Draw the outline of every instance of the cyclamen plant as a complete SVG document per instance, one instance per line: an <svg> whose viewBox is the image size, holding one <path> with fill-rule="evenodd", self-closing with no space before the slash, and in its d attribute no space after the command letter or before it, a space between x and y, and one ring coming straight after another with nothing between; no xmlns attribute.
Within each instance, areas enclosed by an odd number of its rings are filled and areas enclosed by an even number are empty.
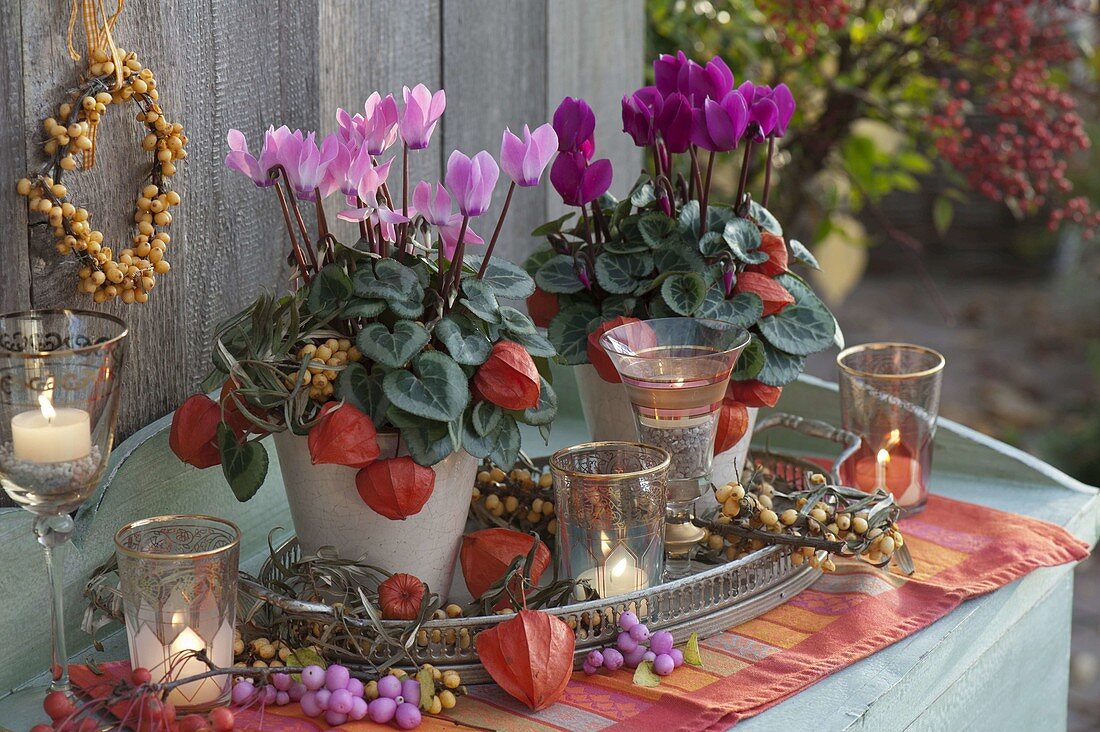
<svg viewBox="0 0 1100 732"><path fill-rule="evenodd" d="M268 460L260 438L285 429L307 436L312 462L355 466L360 495L376 512L394 519L418 513L435 487L431 466L458 450L503 464L514 464L520 447L519 422L547 429L557 410L557 397L543 373L555 349L525 314L501 301L526 298L536 290L533 280L520 266L491 258L515 188L536 186L558 143L549 123L519 136L504 130L499 164L489 152L451 152L443 183L409 182L409 154L427 147L445 107L445 93L419 86L404 89L403 104L374 92L366 101L362 115L337 110L338 131L319 140L315 132L268 128L259 155L252 155L242 132L229 130L226 165L276 194L290 239L295 278L294 294L278 298L266 294L218 327L209 388L222 388L219 402L200 394L186 400L174 417L170 442L178 457L200 468L220 464L237 498L247 501L263 482ZM466 252L468 247L486 243L471 225L488 210L501 168L511 180L505 204L483 255ZM325 201L335 196L343 205L336 216L358 224L360 238L351 246L340 243L328 227ZM397 431L411 458L380 455L377 432ZM402 177L398 191L386 183L396 156L381 160L394 145L400 145ZM313 203L316 234L308 230L300 201Z"/></svg>
<svg viewBox="0 0 1100 732"><path fill-rule="evenodd" d="M593 161L595 115L582 99L565 99L553 117L560 150L551 170L551 181L565 203L579 208L580 219L567 228L572 212L534 231L547 239L525 264L539 287L527 304L536 323L545 327L562 360L570 364L592 363L607 382L620 381L596 339L623 318L646 319L675 316L715 318L747 328L752 337L733 374L727 401L745 406L774 406L784 386L802 373L806 356L841 342L835 319L805 280L789 270L792 261L818 268L813 255L797 240L784 241L781 224L766 210L776 140L784 136L796 104L785 84L772 88L747 81L735 88L733 74L720 57L701 65L680 54L660 56L653 64L655 82L622 99L623 130L651 157L652 167L636 183L627 199L619 202L607 193L612 177L608 160ZM743 159L737 197L731 203L711 201L711 175L717 154L736 154L739 147ZM747 187L754 153L766 144L766 170L761 202L754 201Z"/></svg>

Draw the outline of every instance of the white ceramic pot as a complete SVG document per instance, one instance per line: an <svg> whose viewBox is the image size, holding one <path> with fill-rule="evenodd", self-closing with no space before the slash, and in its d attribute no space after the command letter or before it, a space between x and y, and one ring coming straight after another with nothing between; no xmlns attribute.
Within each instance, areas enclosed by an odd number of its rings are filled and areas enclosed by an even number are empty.
<svg viewBox="0 0 1100 732"><path fill-rule="evenodd" d="M404 520L391 520L373 511L360 498L355 483L356 469L337 465L315 465L311 463L306 437L283 432L273 435L295 531L304 553L311 553L326 545L334 546L341 557L353 558L364 557L366 562L393 572L406 572L420 578L431 590L445 595L451 586L455 563L465 525L478 464L475 458L460 450L435 465L436 480L432 495L419 513ZM378 439L382 457L407 454L395 433L379 433Z"/></svg>
<svg viewBox="0 0 1100 732"><path fill-rule="evenodd" d="M618 441L637 442L638 438L632 409L624 387L619 383L610 383L603 380L591 363L574 366L573 370L585 420L591 439L595 441Z"/></svg>
<svg viewBox="0 0 1100 732"><path fill-rule="evenodd" d="M715 486L720 486L739 479L741 471L744 467L752 437L759 409L755 407L747 407L748 420L747 429L743 437L733 446L724 452L714 456L712 467L712 481Z"/></svg>

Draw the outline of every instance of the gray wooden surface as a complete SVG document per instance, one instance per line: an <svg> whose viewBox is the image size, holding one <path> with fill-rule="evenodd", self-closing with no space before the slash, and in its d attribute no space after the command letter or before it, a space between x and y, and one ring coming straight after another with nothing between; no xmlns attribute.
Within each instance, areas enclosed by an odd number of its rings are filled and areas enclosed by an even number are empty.
<svg viewBox="0 0 1100 732"><path fill-rule="evenodd" d="M104 306L132 324L132 339L119 429L123 437L176 407L208 372L209 336L218 321L250 300L263 288L284 287L286 239L271 190L261 191L223 168L226 129L241 128L256 147L263 129L270 123L332 131L336 105L357 111L370 91L395 92L419 82L448 90L448 110L432 148L412 155L412 175L434 181L441 176L445 150L458 146L468 154L484 148L497 156L504 125L542 124L565 94L587 96L600 114L598 150L616 165L616 191L628 187L641 160L620 128L618 98L642 83L644 19L641 0L352 0L130 0L114 33L118 43L143 59L159 77L165 116L186 126L189 156L173 183L184 199L170 230L169 260L174 270L160 279L147 304ZM76 265L55 255L51 233L44 227L27 227L24 202L10 183L41 163L39 128L84 67L69 60L64 42L69 0L3 0L0 11L0 312L30 306L102 307L75 293ZM71 177L72 199L89 207L95 224L117 250L128 240L133 201L148 155L140 150L135 108L111 108L100 128L96 169ZM534 244L527 235L559 201L547 182L541 190L518 190L499 251L517 260ZM506 187L500 184L493 209L475 228L489 236Z"/></svg>

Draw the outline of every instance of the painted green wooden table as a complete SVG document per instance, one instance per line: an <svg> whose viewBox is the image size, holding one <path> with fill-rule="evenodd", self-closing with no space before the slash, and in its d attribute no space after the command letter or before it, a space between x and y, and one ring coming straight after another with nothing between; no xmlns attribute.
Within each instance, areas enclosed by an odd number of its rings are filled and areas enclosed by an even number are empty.
<svg viewBox="0 0 1100 732"><path fill-rule="evenodd" d="M838 673L738 727L745 730L784 729L842 730L847 729L1062 729L1066 724L1073 573L1070 565L1039 570L987 596L966 603L930 627ZM247 504L236 503L217 470L197 471L177 461L167 447L168 416L136 433L114 451L109 489L97 498L98 510L84 514L64 568L70 648L87 647L90 640L77 629L84 609L81 592L89 573L113 552L113 532L130 520L158 514L200 512L223 516L237 522L243 531L242 562L254 570L265 556L268 531L291 525L276 460L259 494ZM942 420L937 439L932 489L938 493L1049 521L1094 545L1100 530L1100 501L1095 490L1016 450L959 425ZM30 515L17 511L0 515L0 541L5 553L0 565L0 690L25 684L49 663L46 586L41 554L32 536ZM835 386L806 377L786 390L780 405L783 410L836 423L839 417ZM551 446L544 448L536 434L525 434L525 444L534 455L585 439L585 429L567 372L558 378L563 413L554 427ZM826 456L829 447L796 435L767 433L771 445ZM19 710L10 699L0 699L0 724L20 732L41 719ZM114 632L101 655L88 648L74 654L74 661L125 657L123 634Z"/></svg>

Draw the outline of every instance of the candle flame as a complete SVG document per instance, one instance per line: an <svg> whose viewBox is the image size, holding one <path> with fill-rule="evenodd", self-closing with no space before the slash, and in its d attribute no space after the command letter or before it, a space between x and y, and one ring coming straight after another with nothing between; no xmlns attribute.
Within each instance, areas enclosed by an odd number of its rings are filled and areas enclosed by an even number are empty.
<svg viewBox="0 0 1100 732"><path fill-rule="evenodd" d="M877 461L879 465L887 465L890 461L890 453L885 449L880 449L877 454Z"/></svg>
<svg viewBox="0 0 1100 732"><path fill-rule="evenodd" d="M611 568L611 578L616 579L622 575L627 570L627 558L623 557Z"/></svg>
<svg viewBox="0 0 1100 732"><path fill-rule="evenodd" d="M43 393L39 395L38 399L43 417L50 423L56 417L56 412L53 406L48 394Z"/></svg>
<svg viewBox="0 0 1100 732"><path fill-rule="evenodd" d="M890 431L884 445L884 449L888 450L896 446L900 443L900 431L895 428Z"/></svg>

